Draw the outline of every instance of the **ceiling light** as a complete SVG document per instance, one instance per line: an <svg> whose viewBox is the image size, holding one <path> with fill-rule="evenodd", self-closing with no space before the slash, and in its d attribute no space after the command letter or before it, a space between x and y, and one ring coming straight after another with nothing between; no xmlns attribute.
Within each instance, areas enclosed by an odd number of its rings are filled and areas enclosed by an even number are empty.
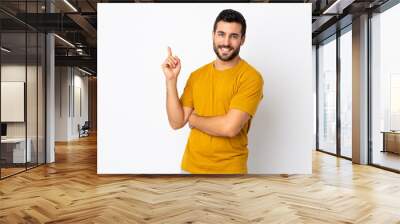
<svg viewBox="0 0 400 224"><path fill-rule="evenodd" d="M64 1L73 11L78 12L78 10L69 2L67 1L69 0L64 0Z"/></svg>
<svg viewBox="0 0 400 224"><path fill-rule="evenodd" d="M56 34L54 34L56 37L68 45L74 48L75 48L75 45L74 45L65 39L60 36Z"/></svg>
<svg viewBox="0 0 400 224"><path fill-rule="evenodd" d="M89 75L92 76L92 74L87 71L82 69L78 67L78 71L79 70L84 73Z"/></svg>
<svg viewBox="0 0 400 224"><path fill-rule="evenodd" d="M327 14L328 13L337 6L338 2L340 2L340 0L336 0L335 2L326 9L324 11L322 14Z"/></svg>
<svg viewBox="0 0 400 224"><path fill-rule="evenodd" d="M356 0L337 0L325 10L324 11L322 14L339 14L343 13L343 9L344 9L354 2Z"/></svg>
<svg viewBox="0 0 400 224"><path fill-rule="evenodd" d="M3 51L7 53L10 53L12 51L4 47L1 47L1 49L0 47L1 51Z"/></svg>

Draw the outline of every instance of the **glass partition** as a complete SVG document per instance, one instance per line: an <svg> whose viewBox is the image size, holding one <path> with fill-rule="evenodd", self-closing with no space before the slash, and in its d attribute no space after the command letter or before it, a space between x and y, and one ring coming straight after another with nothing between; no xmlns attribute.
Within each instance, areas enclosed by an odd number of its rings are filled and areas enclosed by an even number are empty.
<svg viewBox="0 0 400 224"><path fill-rule="evenodd" d="M18 33L1 33L1 40L2 53L1 60L1 108L0 106L2 131L1 144L1 156L2 166L1 174L3 178L25 170L26 168L26 162L31 162L31 152L28 147L27 151L26 130L26 93L27 88L26 81L27 69L26 60L27 56L26 39L26 32L20 32Z"/></svg>
<svg viewBox="0 0 400 224"><path fill-rule="evenodd" d="M35 28L13 17L13 15L22 16L26 13L41 13L45 12L45 1L1 1L0 5L3 9L14 10L13 13L8 14L0 11L0 79L1 83L0 87L1 93L0 103L1 132L2 134L0 148L0 177L1 179L41 164L45 163L45 61L46 57L45 46L46 42L45 35Z"/></svg>
<svg viewBox="0 0 400 224"><path fill-rule="evenodd" d="M27 164L27 168L33 167L37 165L38 149L38 143L37 139L38 129L38 93L38 65L38 47L37 49L38 41L38 36L36 32L28 32L27 35L27 100L27 108L26 106L27 114L27 138L26 140L28 145L26 150L30 151L30 159Z"/></svg>
<svg viewBox="0 0 400 224"><path fill-rule="evenodd" d="M319 119L318 126L318 145L320 150L336 154L336 40L335 36L324 43L320 44L318 50L318 109L319 107L318 114Z"/></svg>

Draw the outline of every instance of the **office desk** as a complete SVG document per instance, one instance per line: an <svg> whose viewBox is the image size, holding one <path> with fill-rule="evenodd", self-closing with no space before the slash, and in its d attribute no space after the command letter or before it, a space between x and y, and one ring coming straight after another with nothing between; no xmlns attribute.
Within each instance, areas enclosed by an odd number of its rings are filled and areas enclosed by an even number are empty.
<svg viewBox="0 0 400 224"><path fill-rule="evenodd" d="M383 148L382 152L390 152L400 154L400 132L384 131L380 133L383 133Z"/></svg>
<svg viewBox="0 0 400 224"><path fill-rule="evenodd" d="M20 163L31 162L31 148L32 142L30 138L27 138L27 146L26 155L25 152L25 138L8 138L4 139L1 139L1 155L2 159L4 159L6 163Z"/></svg>

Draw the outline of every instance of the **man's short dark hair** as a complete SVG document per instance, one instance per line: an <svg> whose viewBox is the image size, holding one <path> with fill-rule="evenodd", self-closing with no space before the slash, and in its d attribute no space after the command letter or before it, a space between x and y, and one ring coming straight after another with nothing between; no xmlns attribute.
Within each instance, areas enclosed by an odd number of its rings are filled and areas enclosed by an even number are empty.
<svg viewBox="0 0 400 224"><path fill-rule="evenodd" d="M215 32L217 27L217 23L220 21L229 22L235 22L241 24L241 32L242 36L245 36L246 30L246 21L242 14L240 12L230 9L226 9L222 11L221 11L217 17L215 21L213 31Z"/></svg>

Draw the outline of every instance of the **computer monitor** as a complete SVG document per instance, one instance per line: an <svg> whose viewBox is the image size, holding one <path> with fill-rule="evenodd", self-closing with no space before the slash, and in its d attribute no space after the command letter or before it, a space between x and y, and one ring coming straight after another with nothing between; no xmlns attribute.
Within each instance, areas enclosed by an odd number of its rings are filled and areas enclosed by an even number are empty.
<svg viewBox="0 0 400 224"><path fill-rule="evenodd" d="M1 136L7 136L7 124L5 123L1 123Z"/></svg>

